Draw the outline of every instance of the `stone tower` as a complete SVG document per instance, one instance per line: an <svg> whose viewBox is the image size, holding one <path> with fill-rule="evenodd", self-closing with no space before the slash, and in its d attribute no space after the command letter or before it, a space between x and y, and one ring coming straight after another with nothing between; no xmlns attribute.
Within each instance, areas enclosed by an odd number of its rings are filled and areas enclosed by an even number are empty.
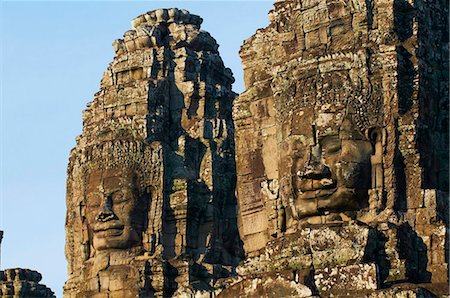
<svg viewBox="0 0 450 298"><path fill-rule="evenodd" d="M404 281L417 282L448 283L448 158L448 1L404 1L382 0L357 1L301 0L278 0L269 14L270 24L245 41L240 52L244 68L246 91L235 100L234 117L236 128L237 188L240 233L246 253L246 262L238 270L244 276L268 276L289 271L288 282L293 275L298 283L315 282L309 288L324 295L355 291L374 290ZM354 279L360 277L367 283L359 283Z"/></svg>
<svg viewBox="0 0 450 298"><path fill-rule="evenodd" d="M33 270L28 269L16 268L10 269L0 270L0 297L15 297L19 298L38 297L55 297L55 296L52 290L44 285L39 283L42 279L42 275L38 272ZM0 249L3 236L3 231L0 230ZM1 254L1 248L0 251Z"/></svg>
<svg viewBox="0 0 450 298"><path fill-rule="evenodd" d="M234 132L231 110L235 95L230 88L234 80L231 70L225 67L219 55L217 43L209 33L200 30L202 18L180 9L159 9L139 16L132 21L133 29L125 32L124 37L114 42L115 58L104 73L99 91L83 113L83 131L70 155L67 184L66 250L69 278L64 287L64 297L138 297L169 296L201 289L209 289L213 280L230 274L241 258L242 251L237 228L237 214L235 193Z"/></svg>

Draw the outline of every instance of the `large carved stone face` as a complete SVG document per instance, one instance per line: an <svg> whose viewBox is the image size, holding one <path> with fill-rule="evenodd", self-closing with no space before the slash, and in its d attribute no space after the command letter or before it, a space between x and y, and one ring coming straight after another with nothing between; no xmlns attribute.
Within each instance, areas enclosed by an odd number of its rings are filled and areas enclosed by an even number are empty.
<svg viewBox="0 0 450 298"><path fill-rule="evenodd" d="M86 204L87 210L87 221L91 237L90 236L94 249L98 251L112 249L127 249L141 244L142 233L146 219L147 201L145 196L140 196L139 194L136 176L131 171L124 169L117 169L99 170L95 170L91 172L88 179L87 200Z"/></svg>
<svg viewBox="0 0 450 298"><path fill-rule="evenodd" d="M314 144L306 148L304 158L298 161L293 181L295 190L295 207L299 218L360 209L367 200L367 193L370 183L370 158L372 150L371 143L358 132L350 120L346 119L341 125L328 130L314 132L315 136Z"/></svg>

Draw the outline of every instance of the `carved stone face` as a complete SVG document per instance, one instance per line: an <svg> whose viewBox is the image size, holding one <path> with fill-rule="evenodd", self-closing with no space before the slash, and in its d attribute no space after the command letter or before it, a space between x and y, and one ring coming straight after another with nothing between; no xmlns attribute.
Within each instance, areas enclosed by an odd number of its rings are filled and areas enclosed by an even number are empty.
<svg viewBox="0 0 450 298"><path fill-rule="evenodd" d="M142 232L146 221L146 213L147 207L146 196L139 196L137 180L135 175L131 171L120 169L96 170L91 172L88 179L87 202L86 201L87 210L86 215L91 239L94 249L98 251L112 249L125 249L140 245Z"/></svg>
<svg viewBox="0 0 450 298"><path fill-rule="evenodd" d="M354 127L351 121L346 119L339 127L315 132L315 141L306 151L303 159L298 160L293 180L295 192L295 207L299 218L360 209L367 200L367 193L370 183L370 159L372 148L370 141L366 140Z"/></svg>

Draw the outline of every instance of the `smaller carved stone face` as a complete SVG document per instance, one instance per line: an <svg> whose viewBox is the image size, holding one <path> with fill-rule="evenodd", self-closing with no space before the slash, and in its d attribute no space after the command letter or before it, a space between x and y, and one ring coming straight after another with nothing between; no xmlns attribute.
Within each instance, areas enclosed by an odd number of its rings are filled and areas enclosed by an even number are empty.
<svg viewBox="0 0 450 298"><path fill-rule="evenodd" d="M125 169L109 169L105 170L92 171L89 177L88 183L87 204L87 218L90 236L94 249L98 251L110 249L127 249L141 244L141 237L144 226L147 207L146 197L139 195L136 176L130 171Z"/></svg>
<svg viewBox="0 0 450 298"><path fill-rule="evenodd" d="M299 218L319 215L323 215L329 212L340 212L360 209L367 199L367 192L370 182L370 158L372 150L371 143L355 130L352 121L345 119L339 130L317 131L315 142L307 151L304 158L297 165L297 172L294 178L294 186L296 190L295 207Z"/></svg>

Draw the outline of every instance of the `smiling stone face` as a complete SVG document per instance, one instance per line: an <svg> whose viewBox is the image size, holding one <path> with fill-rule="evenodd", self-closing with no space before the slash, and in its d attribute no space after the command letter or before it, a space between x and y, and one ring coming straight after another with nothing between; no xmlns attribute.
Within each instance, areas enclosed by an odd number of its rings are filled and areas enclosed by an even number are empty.
<svg viewBox="0 0 450 298"><path fill-rule="evenodd" d="M360 209L367 201L367 191L370 186L370 158L372 150L371 143L355 129L351 120L345 119L338 129L322 131L315 131L314 143L304 150L304 156L296 162L293 178L295 193L295 207L299 218Z"/></svg>
<svg viewBox="0 0 450 298"><path fill-rule="evenodd" d="M146 212L149 198L139 191L136 176L132 171L119 168L113 168L105 170L95 170L90 173L88 181L87 197L87 222L94 249L98 251L110 249L125 249L141 245L142 232L146 221Z"/></svg>

